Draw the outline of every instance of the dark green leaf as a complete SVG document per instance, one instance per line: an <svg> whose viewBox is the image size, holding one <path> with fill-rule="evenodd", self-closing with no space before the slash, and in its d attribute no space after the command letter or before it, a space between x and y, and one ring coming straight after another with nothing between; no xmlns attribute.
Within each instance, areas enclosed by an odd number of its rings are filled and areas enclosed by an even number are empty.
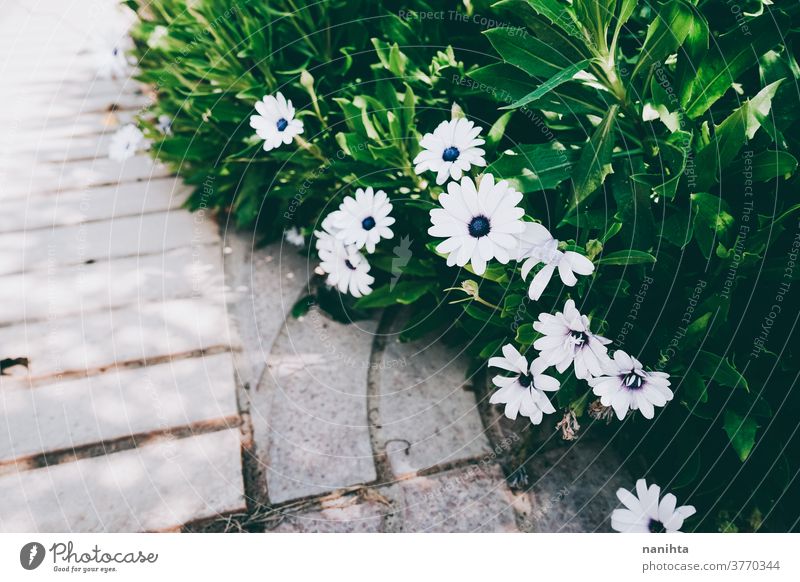
<svg viewBox="0 0 800 582"><path fill-rule="evenodd" d="M572 173L573 187L573 197L569 207L569 213L576 208L602 185L607 175L613 171L611 163L614 144L614 130L618 108L618 105L612 105L596 129L588 142L581 151L581 155Z"/></svg>
<svg viewBox="0 0 800 582"><path fill-rule="evenodd" d="M622 251L618 251L606 254L594 262L598 265L621 265L644 264L651 264L656 262L656 257L649 253L643 251L633 250L626 250Z"/></svg>
<svg viewBox="0 0 800 582"><path fill-rule="evenodd" d="M750 391L746 380L727 359L710 352L700 349L691 365L693 369L703 377L714 381L721 385L731 388L741 387L746 391Z"/></svg>
<svg viewBox="0 0 800 582"><path fill-rule="evenodd" d="M741 461L745 461L750 454L754 446L755 442L756 433L759 426L756 421L748 417L744 418L734 411L729 409L725 411L724 420L724 429L734 449L738 455Z"/></svg>
<svg viewBox="0 0 800 582"><path fill-rule="evenodd" d="M576 152L563 149L559 144L533 144L518 146L501 155L496 161L487 167L486 171L500 178L508 180L514 188L523 193L529 193L553 188L568 178L577 157Z"/></svg>
<svg viewBox="0 0 800 582"><path fill-rule="evenodd" d="M546 81L536 89L522 98L509 105L500 108L503 109L516 109L529 104L540 99L549 93L557 87L569 81L579 72L584 70L589 66L590 60L586 59L573 64L557 73Z"/></svg>

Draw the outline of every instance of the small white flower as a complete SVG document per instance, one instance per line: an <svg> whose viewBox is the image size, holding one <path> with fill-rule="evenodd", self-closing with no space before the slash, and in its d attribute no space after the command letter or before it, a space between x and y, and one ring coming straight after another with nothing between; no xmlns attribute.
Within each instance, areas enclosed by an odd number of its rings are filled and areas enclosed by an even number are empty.
<svg viewBox="0 0 800 582"><path fill-rule="evenodd" d="M109 146L109 158L115 161L123 161L128 159L135 155L137 149L146 149L147 145L142 132L135 124L127 124L119 129L111 138Z"/></svg>
<svg viewBox="0 0 800 582"><path fill-rule="evenodd" d="M503 369L515 374L511 376L496 375L493 379L493 383L501 388L490 397L490 404L505 404L505 416L510 419L516 419L518 414L529 418L533 424L540 424L544 414L554 413L555 409L545 393L547 391L557 391L560 386L558 380L550 376L542 374L544 368L541 363L533 362L529 367L527 359L523 356L510 344L506 344L502 349L503 357L493 357L489 359L489 366Z"/></svg>
<svg viewBox="0 0 800 582"><path fill-rule="evenodd" d="M621 421L629 410L639 410L646 419L654 418L654 406L662 407L674 397L670 387L669 375L663 372L645 371L639 361L621 350L616 350L612 359L606 362L603 376L588 380L595 395L600 396L602 405L612 407Z"/></svg>
<svg viewBox="0 0 800 582"><path fill-rule="evenodd" d="M523 216L525 211L517 205L522 199L522 194L510 187L507 181L503 180L495 184L492 174L485 174L482 178L478 189L469 177L462 178L461 183L449 182L448 191L438 196L441 207L430 211L432 225L427 232L432 236L447 238L436 247L436 251L447 255L447 266L457 265L461 267L470 262L475 273L481 275L485 272L488 261L495 258L503 264L507 263L518 244L516 236L524 230Z"/></svg>
<svg viewBox="0 0 800 582"><path fill-rule="evenodd" d="M168 35L168 28L162 25L158 25L154 27L147 40L148 47L155 49L163 46L164 42Z"/></svg>
<svg viewBox="0 0 800 582"><path fill-rule="evenodd" d="M168 136L172 134L172 120L169 115L163 114L157 118L156 128L163 134Z"/></svg>
<svg viewBox="0 0 800 582"><path fill-rule="evenodd" d="M532 346L541 352L539 357L546 367L553 366L562 374L570 365L574 363L576 379L585 379L603 375L603 366L608 360L606 345L612 341L590 332L588 318L576 309L574 301L570 299L565 304L564 310L553 315L542 313L533 325L534 329L545 336L536 340Z"/></svg>
<svg viewBox="0 0 800 582"><path fill-rule="evenodd" d="M590 260L581 254L571 251L560 251L558 247L559 241L554 238L546 227L538 223L525 222L525 230L519 237L520 246L518 260L524 261L521 271L522 278L526 279L532 268L541 263L544 265L532 279L529 289L529 297L534 300L539 300L556 268L564 285L572 287L578 282L575 273L582 275L590 275L594 270L594 266Z"/></svg>
<svg viewBox="0 0 800 582"><path fill-rule="evenodd" d="M286 100L282 93L278 92L275 96L268 95L254 105L258 114L250 117L250 124L260 138L264 139L264 150L269 151L282 145L291 143L295 136L303 133L303 122L294 118L295 110L290 100Z"/></svg>
<svg viewBox="0 0 800 582"><path fill-rule="evenodd" d="M366 258L359 252L351 246L346 245L333 234L323 231L319 231L314 233L317 238L316 245L321 261L321 270L329 275L326 280L327 285L336 286L341 293L349 293L355 297L360 297L373 292L370 286L374 281L374 277L369 275L370 266Z"/></svg>
<svg viewBox="0 0 800 582"><path fill-rule="evenodd" d="M369 187L364 190L360 188L356 190L355 198L347 196L337 210L329 215L331 226L337 231L336 236L346 244L351 244L360 249L365 247L368 253L374 252L376 245L382 238L389 239L393 238L393 231L389 228L396 220L389 215L392 210L392 206L385 192L381 190L373 193L373 189Z"/></svg>
<svg viewBox="0 0 800 582"><path fill-rule="evenodd" d="M425 134L420 142L423 149L414 159L415 172L419 175L429 170L437 172L436 183L440 185L444 184L449 177L455 180L460 180L463 173L468 171L471 166L485 167L486 163L483 157L485 151L478 147L486 142L482 139L476 138L483 129L464 118L450 121L444 121L431 133Z"/></svg>
<svg viewBox="0 0 800 582"><path fill-rule="evenodd" d="M284 238L286 242L294 246L301 248L305 245L305 238L297 227L294 226L284 232Z"/></svg>
<svg viewBox="0 0 800 582"><path fill-rule="evenodd" d="M102 37L94 40L90 53L95 65L96 74L99 79L110 80L115 79L126 78L130 72L131 64L126 53L129 44L129 40L125 37L113 39L109 37Z"/></svg>
<svg viewBox="0 0 800 582"><path fill-rule="evenodd" d="M696 513L695 507L690 505L676 507L677 501L676 497L670 493L660 499L660 487L654 484L648 488L645 479L639 479L636 483L636 495L621 487L617 492L617 496L626 508L617 508L611 514L611 527L618 532L629 533L671 533L678 532L686 519Z"/></svg>

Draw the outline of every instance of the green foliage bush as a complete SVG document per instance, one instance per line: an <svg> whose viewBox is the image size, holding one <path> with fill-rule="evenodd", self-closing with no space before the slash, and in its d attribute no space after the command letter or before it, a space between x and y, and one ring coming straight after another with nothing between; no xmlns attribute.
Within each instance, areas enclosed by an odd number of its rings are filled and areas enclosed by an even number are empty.
<svg viewBox="0 0 800 582"><path fill-rule="evenodd" d="M800 221L796 168L800 144L800 70L794 52L800 28L800 5L790 1L662 0L519 0L446 2L439 0L319 0L217 1L135 0L128 3L142 16L134 32L141 80L154 86L158 102L140 117L154 154L198 187L188 206L214 209L272 241L294 225L309 239L323 218L358 187L383 188L392 198L395 238L368 257L376 280L372 293L355 302L319 285L319 304L341 317L358 317L370 309L406 304L412 313L406 340L437 330L464 347L480 366L510 340L523 352L539 337L532 325L540 313L558 312L571 297L592 320L592 328L652 368L670 373L675 398L650 421L633 414L621 425L598 420L590 386L565 373L553 404L605 432L616 447L646 461L648 475L699 509L690 527L700 530L786 530L798 528L798 441L797 340ZM484 129L487 172L509 180L524 196L525 219L543 222L565 246L594 260L596 271L570 288L552 281L539 301L530 301L517 264L491 263L483 277L445 265L427 231L441 186L413 171L420 138L445 120L465 114ZM301 143L266 152L248 123L256 100L279 91L292 100L305 127ZM402 240L409 259L398 284L391 281L393 259ZM155 127L161 114L172 118L171 132L164 134ZM153 41L157 27L166 27L168 33Z"/></svg>

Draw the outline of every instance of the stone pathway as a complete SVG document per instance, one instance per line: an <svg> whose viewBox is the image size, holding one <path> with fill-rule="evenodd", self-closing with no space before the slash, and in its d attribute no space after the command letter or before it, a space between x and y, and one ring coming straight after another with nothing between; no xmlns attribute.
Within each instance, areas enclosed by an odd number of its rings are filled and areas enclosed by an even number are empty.
<svg viewBox="0 0 800 582"><path fill-rule="evenodd" d="M279 244L258 248L252 238L179 208L188 192L179 180L141 154L121 164L107 160L108 137L147 102L139 87L129 81L98 81L83 48L91 31L106 24L88 2L46 1L4 4L5 17L0 23L0 73L7 80L0 91L0 114L12 130L2 134L0 242L0 359L27 359L27 366L10 366L0 380L0 531L605 531L616 488L631 481L617 470L619 458L586 436L566 447L551 427L539 429L541 447L523 449L526 422L508 423L489 405L483 377L467 378L467 361L438 342L399 343L404 314L391 312L347 325L332 320L315 307L298 320L288 315L293 305L307 293L315 264L302 251ZM523 464L528 480L506 477Z"/></svg>

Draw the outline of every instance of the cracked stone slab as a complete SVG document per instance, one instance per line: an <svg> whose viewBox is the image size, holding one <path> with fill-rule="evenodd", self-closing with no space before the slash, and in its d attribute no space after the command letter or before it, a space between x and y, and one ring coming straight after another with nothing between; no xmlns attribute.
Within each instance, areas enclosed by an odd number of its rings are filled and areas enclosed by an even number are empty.
<svg viewBox="0 0 800 582"><path fill-rule="evenodd" d="M302 320L288 319L269 356L264 381L251 394L250 406L257 459L266 470L269 500L274 503L325 493L357 484L373 481L376 477L367 418L367 374L376 322L369 320L345 325L329 319L313 308Z"/></svg>
<svg viewBox="0 0 800 582"><path fill-rule="evenodd" d="M56 383L28 390L0 391L0 406L4 414L0 418L0 433L13 436L0 442L0 464L11 461L54 451L63 451L133 435L138 435L216 421L220 424L236 420L238 413L234 384L234 372L231 353L224 353L205 357L173 361L158 365L119 371L71 381Z"/></svg>
<svg viewBox="0 0 800 582"><path fill-rule="evenodd" d="M399 515L400 530L406 532L517 532L514 507L518 502L509 489L500 469L494 465L472 465L433 475L417 477L403 481L381 490L393 503L395 510Z"/></svg>
<svg viewBox="0 0 800 582"><path fill-rule="evenodd" d="M387 339L378 377L379 387L378 409L381 427L380 432L393 473L398 476L419 471L445 463L480 457L491 450L476 405L474 393L466 390L468 362L454 350L439 342L420 341L401 344L396 335L402 328L402 323L398 322Z"/></svg>
<svg viewBox="0 0 800 582"><path fill-rule="evenodd" d="M177 439L166 439L158 443L97 457L88 458L0 477L0 532L126 532L174 530L186 523L244 510L245 503L241 467L240 433L237 428Z"/></svg>

